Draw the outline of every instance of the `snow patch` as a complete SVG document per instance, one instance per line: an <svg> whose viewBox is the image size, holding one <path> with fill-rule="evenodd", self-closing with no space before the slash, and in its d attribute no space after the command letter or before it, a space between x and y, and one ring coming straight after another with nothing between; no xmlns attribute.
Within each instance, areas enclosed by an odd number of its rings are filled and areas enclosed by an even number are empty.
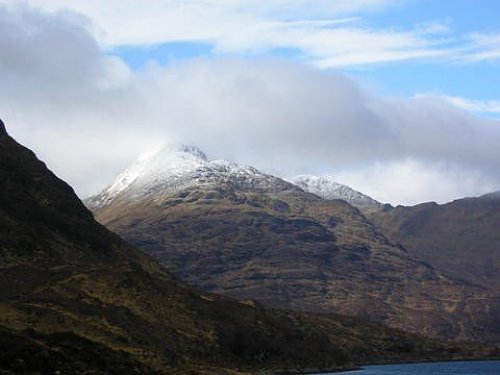
<svg viewBox="0 0 500 375"><path fill-rule="evenodd" d="M346 185L341 184L335 181L333 176L329 176L298 175L287 180L306 191L317 195L324 199L341 199L359 208L373 208L381 206L382 204L368 196L353 189Z"/></svg>

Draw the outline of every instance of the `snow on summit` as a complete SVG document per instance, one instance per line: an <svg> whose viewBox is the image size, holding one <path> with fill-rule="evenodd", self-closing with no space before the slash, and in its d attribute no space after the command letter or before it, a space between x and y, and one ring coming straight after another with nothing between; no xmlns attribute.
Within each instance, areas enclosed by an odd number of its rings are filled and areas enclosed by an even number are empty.
<svg viewBox="0 0 500 375"><path fill-rule="evenodd" d="M277 177L263 173L250 166L243 166L236 163L224 160L216 160L210 161L202 150L193 145L171 144L156 153L145 156L139 158L126 169L105 189L99 194L87 200L86 204L93 210L100 209L119 197L130 200L153 199L168 196L187 188L196 188L209 190L215 188L234 189L242 191L258 193L276 193L300 188L306 191L317 195L324 199L341 199L359 208L373 208L380 207L381 203L347 186L338 183L331 177L303 175L292 178L287 182Z"/></svg>
<svg viewBox="0 0 500 375"><path fill-rule="evenodd" d="M195 146L181 145L169 145L158 152L145 156L139 158L123 172L117 177L115 181L100 194L96 198L100 200L91 199L91 204L99 205L104 204L111 200L121 193L132 187L136 189L149 187L201 167L207 161L207 157L200 149Z"/></svg>
<svg viewBox="0 0 500 375"><path fill-rule="evenodd" d="M375 208L381 206L381 203L375 200L370 197L355 190L346 185L341 184L335 181L333 177L327 176L300 175L289 179L289 181L306 191L317 195L324 199L339 199L344 200L356 207L361 208Z"/></svg>
<svg viewBox="0 0 500 375"><path fill-rule="evenodd" d="M276 177L265 174L250 166L244 166L224 160L218 160L210 161L202 150L192 145L175 144L167 146L158 152L138 159L116 178L114 182L99 194L87 200L87 205L93 209L103 207L119 196L125 195L130 199L140 199L145 197L171 193L190 187L197 187L221 185L252 191L276 191L290 188L290 184Z"/></svg>

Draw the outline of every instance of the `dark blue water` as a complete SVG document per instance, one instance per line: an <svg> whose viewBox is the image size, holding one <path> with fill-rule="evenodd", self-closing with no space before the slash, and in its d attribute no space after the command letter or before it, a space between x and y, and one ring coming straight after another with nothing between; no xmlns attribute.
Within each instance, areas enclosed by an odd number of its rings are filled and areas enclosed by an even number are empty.
<svg viewBox="0 0 500 375"><path fill-rule="evenodd" d="M449 362L427 363L396 365L383 365L367 366L361 371L344 372L335 374L364 375L500 375L500 361L474 361L470 362Z"/></svg>

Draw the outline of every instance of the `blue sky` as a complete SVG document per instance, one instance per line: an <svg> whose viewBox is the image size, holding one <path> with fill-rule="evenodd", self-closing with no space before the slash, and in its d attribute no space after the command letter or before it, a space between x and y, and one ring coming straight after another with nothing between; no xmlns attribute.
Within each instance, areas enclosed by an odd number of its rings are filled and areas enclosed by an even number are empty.
<svg viewBox="0 0 500 375"><path fill-rule="evenodd" d="M409 204L432 200L443 202L466 196L474 196L500 189L500 43L499 0L271 0L256 2L251 0L0 0L0 111L5 123L16 123L11 133L38 153L84 197L99 191L136 157L169 142L195 143L210 156L248 164L284 177L300 174L332 174L337 180L385 202Z"/></svg>
<svg viewBox="0 0 500 375"><path fill-rule="evenodd" d="M453 96L465 97L480 100L496 100L500 98L500 58L495 61L486 61L469 64L461 62L445 61L425 61L383 64L358 70L347 69L348 73L376 84L380 90L396 95L409 95L425 92L435 92ZM449 25L451 37L475 32L500 34L500 21L498 17L500 10L500 2L493 0L455 0L451 1L433 0L408 0L397 6L387 8L383 11L367 15L366 24L381 27L389 25L396 28L404 28L408 25L430 22L443 23Z"/></svg>
<svg viewBox="0 0 500 375"><path fill-rule="evenodd" d="M343 22L320 26L324 29L347 28L376 36L381 33L404 34L408 37L417 38L416 46L408 45L408 50L427 50L443 54L436 56L423 54L412 58L383 58L379 61L365 61L345 62L332 66L320 66L321 69L334 69L356 79L362 84L383 95L401 96L412 96L418 94L428 94L448 96L470 101L480 106L478 102L488 102L492 105L475 109L483 116L497 117L500 113L500 80L500 23L498 19L500 3L494 0L461 0L447 1L425 0L399 0L395 1L381 1L373 6L357 7L343 11L326 13L324 19L320 13L324 9L318 5L318 12L300 12L300 8L289 14L271 6L263 19L284 22L330 20ZM224 41L217 37L213 40L199 41L200 37L194 37L190 40L182 40L182 35L167 37L165 42L125 43L109 47L108 51L123 58L132 69L136 70L153 61L165 66L187 59L202 57L218 58L226 56L249 58L271 56L313 65L319 58L298 43L294 45L285 36L281 46L279 32L273 31L276 41L267 45L261 41L246 48L220 48ZM397 42L395 46L381 46L375 53L393 50L405 54L405 47ZM482 35L497 39L481 46L474 38ZM477 57L487 50L492 52L492 57ZM342 58L342 50L332 58ZM313 28L316 33L319 28Z"/></svg>

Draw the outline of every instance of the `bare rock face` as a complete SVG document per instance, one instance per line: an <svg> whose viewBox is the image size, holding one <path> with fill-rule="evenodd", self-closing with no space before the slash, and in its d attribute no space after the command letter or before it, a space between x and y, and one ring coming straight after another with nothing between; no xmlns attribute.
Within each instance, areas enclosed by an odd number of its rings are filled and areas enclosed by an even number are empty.
<svg viewBox="0 0 500 375"><path fill-rule="evenodd" d="M317 312L333 312L352 315L437 338L498 342L500 338L500 312L497 299L492 291L456 277L451 277L412 257L403 247L394 245L365 218L360 210L341 200L325 200L278 178L264 174L250 167L242 167L233 163L230 169L211 168L209 161L199 161L196 166L183 169L181 163L172 163L163 157L140 168L147 173L136 175L126 187L111 196L108 189L88 201L98 220L157 259L184 281L208 291L246 299L254 299L271 306ZM149 168L153 165L181 167L172 174L166 169Z"/></svg>

